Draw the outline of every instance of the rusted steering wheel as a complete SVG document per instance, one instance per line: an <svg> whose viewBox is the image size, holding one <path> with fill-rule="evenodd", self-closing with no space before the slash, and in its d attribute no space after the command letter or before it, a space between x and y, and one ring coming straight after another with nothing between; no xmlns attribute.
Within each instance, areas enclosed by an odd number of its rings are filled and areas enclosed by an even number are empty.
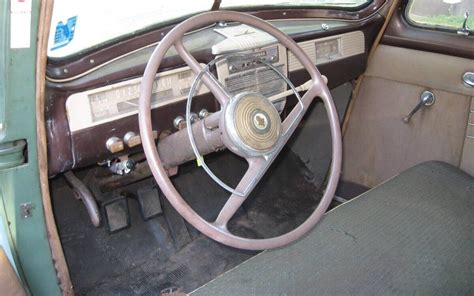
<svg viewBox="0 0 474 296"><path fill-rule="evenodd" d="M167 34L155 49L148 62L142 79L139 103L139 125L144 151L153 175L165 196L183 218L207 236L223 244L241 249L258 250L280 247L295 241L309 231L321 218L333 198L340 174L342 143L338 115L330 93L323 78L313 63L303 50L288 36L266 21L244 13L225 11L205 13L192 17L178 25ZM174 46L181 57L197 76L203 68L183 45L182 39L185 33L199 27L220 21L231 21L249 25L268 33L274 37L294 55L311 75L312 85L282 123L277 110L268 99L253 93L246 93L235 96L229 95L213 75L209 72L200 75L204 83L221 105L221 110L211 115L218 124L218 139L226 148L247 160L249 167L214 222L207 222L189 206L176 189L169 178L154 142L151 120L151 99L153 83L162 59L170 47ZM323 100L329 120L332 142L332 163L325 193L314 212L299 226L293 230L277 237L262 239L251 239L237 236L229 232L227 224L258 183L295 130L316 95Z"/></svg>

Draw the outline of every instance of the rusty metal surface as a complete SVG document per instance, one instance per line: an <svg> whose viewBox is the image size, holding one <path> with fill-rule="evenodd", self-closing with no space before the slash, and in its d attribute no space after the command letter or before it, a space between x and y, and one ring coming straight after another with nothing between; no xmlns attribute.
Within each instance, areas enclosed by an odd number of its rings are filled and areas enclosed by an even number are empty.
<svg viewBox="0 0 474 296"><path fill-rule="evenodd" d="M180 287L185 293L193 290L247 259L255 253L228 247L208 239L188 224L186 224L193 241L180 250L176 247L166 217L169 213L164 209L164 215L144 221L140 213L138 202L129 199L131 222L130 228L109 236L104 228L94 228L88 221L88 214L80 202L70 197L73 193L63 178L56 178L52 181L53 201L54 209L57 216L58 226L72 276L73 283L77 295L107 295L111 293L123 295L138 294L143 295L159 295L161 290L170 286ZM321 192L311 183L312 173L306 169L305 164L289 149L285 149L265 179L244 205L246 211L240 211L228 226L237 234L254 238L272 237L292 229L304 221L311 213L321 196ZM180 167L180 174L171 179L192 207L206 219L210 221L216 218L219 209L226 199L225 192L214 183L193 161ZM216 173L232 184L238 181L246 166L246 162L227 151L208 155L208 163ZM156 183L150 178L118 189L122 191L136 196L138 190L156 188ZM292 177L288 178L288 172L293 172ZM296 188L290 191L285 188ZM85 262L84 256L90 259Z"/></svg>
<svg viewBox="0 0 474 296"><path fill-rule="evenodd" d="M45 92L47 61L47 55L48 39L53 11L53 0L45 0L41 1L40 14L40 20L38 26L37 55L36 74L36 124L37 132L38 170L42 199L42 205L44 212L48 240L50 247L58 284L60 288L62 295L67 296L74 294L69 271L61 244L55 219L52 206L51 199L48 176L47 132L45 113L45 103L47 99Z"/></svg>

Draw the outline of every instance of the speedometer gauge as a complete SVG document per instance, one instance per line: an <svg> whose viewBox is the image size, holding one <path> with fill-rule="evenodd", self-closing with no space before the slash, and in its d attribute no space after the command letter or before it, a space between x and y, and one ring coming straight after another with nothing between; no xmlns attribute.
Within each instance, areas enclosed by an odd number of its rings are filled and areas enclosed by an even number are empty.
<svg viewBox="0 0 474 296"><path fill-rule="evenodd" d="M66 108L71 132L76 131L138 113L138 100L140 92L141 77L127 81L107 86L100 88L71 95L66 102ZM192 83L195 76L187 66L182 68L168 71L158 74L153 85L151 101L152 108L171 103L176 101L183 100L187 97ZM202 84L196 94L203 94L209 92Z"/></svg>

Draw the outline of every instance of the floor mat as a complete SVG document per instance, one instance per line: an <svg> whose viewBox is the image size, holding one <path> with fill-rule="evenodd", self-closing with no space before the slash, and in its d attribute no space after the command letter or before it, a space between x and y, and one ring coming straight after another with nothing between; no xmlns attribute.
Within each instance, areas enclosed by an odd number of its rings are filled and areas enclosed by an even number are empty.
<svg viewBox="0 0 474 296"><path fill-rule="evenodd" d="M185 292L191 291L256 254L256 252L244 251L224 246L205 237L190 225L185 224L193 240L181 248L177 248L173 242L166 219L163 215L146 221L141 218L137 201L129 200L131 227L114 234L108 234L104 227L94 228L89 221L85 209L80 202L73 198L72 192L60 177L51 181L53 204L58 228L74 286L77 295L157 295L164 289L175 287ZM312 174L293 152L285 149L255 190L229 224L229 229L235 234L255 238L271 237L289 231L304 221L316 206L321 196L320 190L311 183ZM172 179L177 188L190 205L207 220L213 220L229 196L227 192L217 186L201 169L197 169L195 162L181 167L179 175ZM236 185L246 168L246 162L228 152L212 155L208 160L212 169L229 184ZM132 191L144 186L156 186L152 180L147 180L132 185L127 189Z"/></svg>

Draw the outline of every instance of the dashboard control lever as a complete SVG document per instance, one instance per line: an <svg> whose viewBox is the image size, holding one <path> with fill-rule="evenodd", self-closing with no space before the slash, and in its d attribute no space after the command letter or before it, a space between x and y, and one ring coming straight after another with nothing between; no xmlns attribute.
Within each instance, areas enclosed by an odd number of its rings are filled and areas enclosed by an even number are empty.
<svg viewBox="0 0 474 296"><path fill-rule="evenodd" d="M425 91L421 94L420 99L420 101L407 116L404 117L402 121L406 124L408 124L413 115L423 107L426 106L426 107L430 106L434 104L436 99L435 94L430 91Z"/></svg>

